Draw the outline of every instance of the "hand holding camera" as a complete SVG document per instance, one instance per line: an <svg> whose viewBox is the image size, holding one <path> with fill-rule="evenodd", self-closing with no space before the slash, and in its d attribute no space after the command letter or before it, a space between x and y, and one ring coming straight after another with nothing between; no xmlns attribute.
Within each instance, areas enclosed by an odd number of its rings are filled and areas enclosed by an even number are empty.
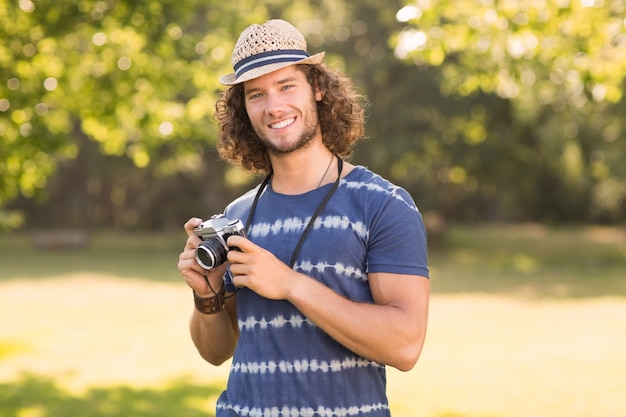
<svg viewBox="0 0 626 417"><path fill-rule="evenodd" d="M186 223L185 228L189 236L186 248L182 254L179 263L179 269L189 285L202 297L209 297L217 292L221 281L228 255L231 251L242 252L233 257L230 267L232 278L232 282L235 287L246 287L260 295L270 299L284 299L293 287L295 282L293 278L294 271L287 265L279 260L271 253L246 239L239 241L242 248L227 245L228 237L235 235L247 238L244 224L239 220L226 218L223 214L218 214L205 221L195 218L191 219Z"/></svg>
<svg viewBox="0 0 626 417"><path fill-rule="evenodd" d="M229 250L240 250L235 247L228 247L226 242L230 236L236 235L246 237L244 224L238 219L228 219L222 214L216 214L193 229L193 234L199 237L203 240L196 248L195 253L198 264L208 271L227 261L227 254Z"/></svg>

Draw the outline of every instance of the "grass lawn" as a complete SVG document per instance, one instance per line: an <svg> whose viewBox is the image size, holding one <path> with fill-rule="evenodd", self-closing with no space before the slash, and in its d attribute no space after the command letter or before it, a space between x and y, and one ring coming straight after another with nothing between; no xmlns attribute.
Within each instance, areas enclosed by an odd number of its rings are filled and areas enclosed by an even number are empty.
<svg viewBox="0 0 626 417"><path fill-rule="evenodd" d="M389 393L393 417L504 417L531 416L603 417L622 416L626 407L626 232L622 229L584 227L557 229L534 226L453 227L431 250L433 292L426 346L415 370L405 373L389 369ZM177 275L176 260L184 239L180 234L140 235L93 233L90 245L82 250L37 251L27 234L0 234L0 415L8 417L131 416L213 416L215 398L224 387L229 366L213 367L203 362L194 350L186 330L191 307L191 292Z"/></svg>

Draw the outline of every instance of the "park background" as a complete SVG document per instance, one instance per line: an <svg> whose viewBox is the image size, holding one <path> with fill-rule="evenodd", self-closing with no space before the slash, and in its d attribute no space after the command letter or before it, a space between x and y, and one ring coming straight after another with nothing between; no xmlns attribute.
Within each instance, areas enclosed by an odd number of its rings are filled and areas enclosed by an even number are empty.
<svg viewBox="0 0 626 417"><path fill-rule="evenodd" d="M429 331L423 356L411 373L389 372L389 393L394 416L463 417L494 416L621 416L626 408L626 185L626 107L623 95L626 72L626 6L620 0L344 1L127 1L0 1L0 415L25 417L54 416L212 416L215 397L223 388L228 367L213 368L198 359L187 334L191 295L174 268L185 237L180 226L191 216L208 217L260 179L221 162L214 150L216 127L212 117L219 76L231 72L230 53L242 28L277 16L293 22L307 37L310 54L325 50L328 64L342 68L369 99L366 139L358 143L351 162L367 166L410 191L424 215L428 227L433 290Z"/></svg>

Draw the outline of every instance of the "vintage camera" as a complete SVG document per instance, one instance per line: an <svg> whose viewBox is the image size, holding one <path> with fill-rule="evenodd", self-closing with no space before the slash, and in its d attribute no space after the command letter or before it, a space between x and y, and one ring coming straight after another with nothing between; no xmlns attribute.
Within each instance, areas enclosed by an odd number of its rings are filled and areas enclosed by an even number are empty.
<svg viewBox="0 0 626 417"><path fill-rule="evenodd" d="M197 247L195 253L197 262L204 268L208 270L212 269L219 265L223 264L227 259L227 254L229 250L240 250L235 247L228 247L226 243L230 236L235 235L246 237L243 223L237 219L232 220L227 218L222 214L216 214L196 227L192 233L203 240Z"/></svg>

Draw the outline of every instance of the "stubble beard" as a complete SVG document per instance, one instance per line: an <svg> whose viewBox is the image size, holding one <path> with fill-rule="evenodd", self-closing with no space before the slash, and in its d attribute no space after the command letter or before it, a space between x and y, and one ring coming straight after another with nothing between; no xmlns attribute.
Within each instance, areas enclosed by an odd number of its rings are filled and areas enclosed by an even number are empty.
<svg viewBox="0 0 626 417"><path fill-rule="evenodd" d="M304 148L309 145L320 129L317 116L316 102L312 101L311 105L307 110L304 122L304 128L295 141L281 144L273 142L260 132L256 132L258 137L265 146L269 154L288 154Z"/></svg>

